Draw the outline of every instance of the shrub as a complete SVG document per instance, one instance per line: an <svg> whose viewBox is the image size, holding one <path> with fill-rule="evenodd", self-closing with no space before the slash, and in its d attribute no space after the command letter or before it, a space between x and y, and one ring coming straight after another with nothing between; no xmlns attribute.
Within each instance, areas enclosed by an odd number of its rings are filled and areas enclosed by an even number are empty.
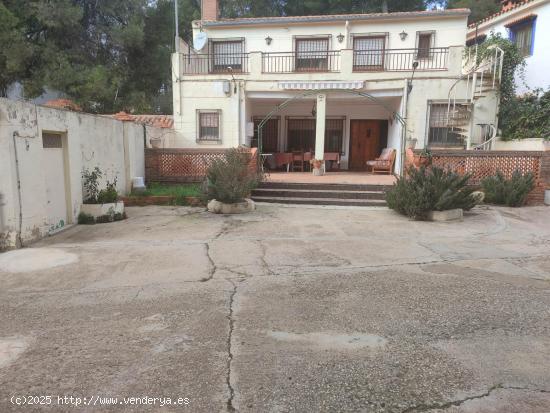
<svg viewBox="0 0 550 413"><path fill-rule="evenodd" d="M474 189L467 186L470 175L462 175L436 167L427 168L422 166L418 169L410 166L405 177L399 177L394 185L386 194L387 201L389 208L414 219L425 220L430 211L440 211L458 208L469 210L477 204L478 200L473 194Z"/></svg>
<svg viewBox="0 0 550 413"><path fill-rule="evenodd" d="M95 224L95 219L92 215L82 212L80 212L78 216L78 224L85 225L91 225Z"/></svg>
<svg viewBox="0 0 550 413"><path fill-rule="evenodd" d="M512 175L511 179L506 179L503 174L499 171L493 176L484 179L481 184L485 194L485 202L490 203L518 207L524 205L528 195L533 189L535 185L533 173L529 172L524 175L517 169Z"/></svg>
<svg viewBox="0 0 550 413"><path fill-rule="evenodd" d="M96 219L96 223L106 223L113 222L114 220L114 215L106 214L107 215L102 215L97 217Z"/></svg>
<svg viewBox="0 0 550 413"><path fill-rule="evenodd" d="M82 172L83 183L84 193L84 203L91 204L97 203L97 199L99 192L99 180L103 174L97 165L92 171L85 169Z"/></svg>
<svg viewBox="0 0 550 413"><path fill-rule="evenodd" d="M117 180L116 176L113 182L107 181L105 189L101 190L97 196L97 203L103 204L108 203L114 203L118 201L118 194L116 188Z"/></svg>
<svg viewBox="0 0 550 413"><path fill-rule="evenodd" d="M215 199L224 203L235 203L243 201L259 183L262 177L261 173L253 170L249 167L253 156L249 152L238 149L230 149L225 154L224 158L213 161L208 170L206 182L203 186L204 195L208 200Z"/></svg>

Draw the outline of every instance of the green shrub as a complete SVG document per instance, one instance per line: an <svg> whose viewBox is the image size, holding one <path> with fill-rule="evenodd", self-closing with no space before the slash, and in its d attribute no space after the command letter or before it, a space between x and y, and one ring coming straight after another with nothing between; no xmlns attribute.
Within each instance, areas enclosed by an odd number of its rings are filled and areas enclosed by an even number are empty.
<svg viewBox="0 0 550 413"><path fill-rule="evenodd" d="M524 175L519 171L516 170L512 175L511 179L506 179L503 174L499 171L493 176L484 179L481 184L485 195L485 202L490 203L514 207L518 207L525 204L528 194L533 190L535 183L533 174L529 172Z"/></svg>
<svg viewBox="0 0 550 413"><path fill-rule="evenodd" d="M80 212L78 216L78 224L85 225L91 225L95 224L95 219L92 215L82 212Z"/></svg>
<svg viewBox="0 0 550 413"><path fill-rule="evenodd" d="M106 223L113 222L114 220L114 215L106 214L107 215L102 215L97 217L96 219L96 223Z"/></svg>
<svg viewBox="0 0 550 413"><path fill-rule="evenodd" d="M100 204L110 203L114 203L118 201L118 193L116 189L117 181L116 176L113 182L107 181L105 189L100 190L97 196L97 202Z"/></svg>
<svg viewBox="0 0 550 413"><path fill-rule="evenodd" d="M99 192L99 180L103 175L103 174L99 167L96 166L92 171L85 169L82 171L82 175L84 192L84 203L89 204L93 204L97 203L97 199Z"/></svg>
<svg viewBox="0 0 550 413"><path fill-rule="evenodd" d="M224 203L235 203L243 201L259 183L262 177L261 173L256 171L251 170L249 166L253 156L247 151L239 149L230 149L225 154L224 158L213 161L208 170L206 182L203 188L204 194L207 200L215 199Z"/></svg>
<svg viewBox="0 0 550 413"><path fill-rule="evenodd" d="M389 208L414 219L425 220L430 211L440 211L459 208L465 210L469 210L475 206L477 202L476 197L472 195L474 189L467 186L470 175L462 176L452 172L436 167L427 168L422 166L418 169L412 167L407 170L407 176L398 178L393 187L387 192L386 197Z"/></svg>

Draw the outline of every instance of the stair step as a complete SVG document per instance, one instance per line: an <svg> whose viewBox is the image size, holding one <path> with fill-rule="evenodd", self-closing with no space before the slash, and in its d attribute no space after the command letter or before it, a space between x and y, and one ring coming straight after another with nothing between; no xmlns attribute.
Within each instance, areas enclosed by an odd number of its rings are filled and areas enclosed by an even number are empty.
<svg viewBox="0 0 550 413"><path fill-rule="evenodd" d="M347 206L361 206L365 207L369 206L384 207L387 205L385 200L359 199L345 199L323 198L310 198L306 197L302 198L288 197L274 197L252 196L252 201L258 202L288 204L313 205Z"/></svg>
<svg viewBox="0 0 550 413"><path fill-rule="evenodd" d="M267 181L259 184L259 189L273 189L296 190L315 190L338 191L384 191L389 188L391 188L391 185L375 184L352 184L330 183L294 183Z"/></svg>
<svg viewBox="0 0 550 413"><path fill-rule="evenodd" d="M308 189L270 188L259 188L252 191L252 196L269 197L296 198L314 198L347 199L360 199L385 200L385 191L339 190L316 190Z"/></svg>

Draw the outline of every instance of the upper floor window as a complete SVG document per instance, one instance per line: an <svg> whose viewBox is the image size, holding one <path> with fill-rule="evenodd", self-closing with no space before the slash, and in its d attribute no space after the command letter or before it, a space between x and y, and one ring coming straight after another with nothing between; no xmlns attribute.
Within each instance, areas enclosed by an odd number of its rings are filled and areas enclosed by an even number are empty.
<svg viewBox="0 0 550 413"><path fill-rule="evenodd" d="M210 40L210 49L212 57L212 63L211 72L227 72L229 71L240 72L246 71L245 70L244 40L242 39L229 39L225 40Z"/></svg>
<svg viewBox="0 0 550 413"><path fill-rule="evenodd" d="M308 71L312 70L317 71L324 71L328 70L329 64L329 43L330 37L305 38L297 38L295 47L296 53L296 70L301 71Z"/></svg>
<svg viewBox="0 0 550 413"><path fill-rule="evenodd" d="M371 35L361 35L353 37L354 61L354 70L376 70L383 69L386 43L386 34L373 34Z"/></svg>
<svg viewBox="0 0 550 413"><path fill-rule="evenodd" d="M430 57L430 49L434 47L435 32L431 31L424 32L417 32L417 59L424 59Z"/></svg>
<svg viewBox="0 0 550 413"><path fill-rule="evenodd" d="M518 21L506 26L509 30L510 36L510 40L515 43L518 48L520 52L523 56L529 56L533 54L534 35L533 37L536 15L531 15Z"/></svg>

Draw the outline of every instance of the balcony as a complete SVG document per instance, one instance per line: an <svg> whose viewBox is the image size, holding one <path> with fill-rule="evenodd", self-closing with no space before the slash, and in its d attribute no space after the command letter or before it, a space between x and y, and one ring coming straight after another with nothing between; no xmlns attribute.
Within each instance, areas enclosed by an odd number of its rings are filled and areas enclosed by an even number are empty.
<svg viewBox="0 0 550 413"><path fill-rule="evenodd" d="M323 72L340 72L340 51L329 51L321 52L317 51L315 52L302 52L262 53L262 73L293 73L304 72L308 73Z"/></svg>
<svg viewBox="0 0 550 413"><path fill-rule="evenodd" d="M181 69L182 75L242 74L249 75L253 78L258 78L263 75L298 74L341 74L337 78L347 79L355 73L359 76L364 76L366 72L385 73L385 72L440 71L450 70L460 72L462 65L462 47L448 47L444 48L416 49L349 50L345 49L337 51L263 52L212 54L180 54Z"/></svg>
<svg viewBox="0 0 550 413"><path fill-rule="evenodd" d="M182 74L187 75L217 74L230 73L248 73L249 53L225 53L223 54L191 54L183 55L182 68Z"/></svg>

